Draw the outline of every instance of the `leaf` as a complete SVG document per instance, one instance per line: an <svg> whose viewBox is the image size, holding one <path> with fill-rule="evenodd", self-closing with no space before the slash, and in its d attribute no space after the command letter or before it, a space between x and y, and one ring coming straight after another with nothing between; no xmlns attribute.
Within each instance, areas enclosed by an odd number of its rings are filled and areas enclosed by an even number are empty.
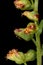
<svg viewBox="0 0 43 65"><path fill-rule="evenodd" d="M16 35L23 39L27 41L31 40L33 38L33 34L35 33L27 33L29 34L24 33L24 28L22 28L18 29L22 31L18 32L15 28L14 32Z"/></svg>
<svg viewBox="0 0 43 65"><path fill-rule="evenodd" d="M43 21L42 19L39 25L38 34L41 34L43 29Z"/></svg>
<svg viewBox="0 0 43 65"><path fill-rule="evenodd" d="M30 50L26 53L25 54L25 59L26 63L27 61L31 61L35 60L36 56L36 52L34 50Z"/></svg>

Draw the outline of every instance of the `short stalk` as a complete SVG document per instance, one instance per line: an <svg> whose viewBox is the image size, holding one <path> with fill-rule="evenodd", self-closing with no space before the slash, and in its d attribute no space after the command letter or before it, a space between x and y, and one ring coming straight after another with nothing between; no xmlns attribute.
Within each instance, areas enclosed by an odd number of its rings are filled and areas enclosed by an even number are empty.
<svg viewBox="0 0 43 65"><path fill-rule="evenodd" d="M32 38L32 40L36 46L36 42L34 38Z"/></svg>
<svg viewBox="0 0 43 65"><path fill-rule="evenodd" d="M27 63L24 63L24 65L27 65Z"/></svg>
<svg viewBox="0 0 43 65"><path fill-rule="evenodd" d="M33 0L31 0L31 3L34 4Z"/></svg>

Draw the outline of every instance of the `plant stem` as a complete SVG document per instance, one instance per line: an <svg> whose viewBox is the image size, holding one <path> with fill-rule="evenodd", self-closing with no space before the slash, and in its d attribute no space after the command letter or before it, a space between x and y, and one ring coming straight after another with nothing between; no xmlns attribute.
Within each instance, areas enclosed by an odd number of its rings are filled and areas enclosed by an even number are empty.
<svg viewBox="0 0 43 65"><path fill-rule="evenodd" d="M40 39L40 35L36 34L36 41L37 47L36 45L37 53L37 65L42 65L42 60L41 49Z"/></svg>
<svg viewBox="0 0 43 65"><path fill-rule="evenodd" d="M35 12L38 12L38 0L35 0L34 9Z"/></svg>
<svg viewBox="0 0 43 65"><path fill-rule="evenodd" d="M27 65L27 63L24 63L24 65Z"/></svg>

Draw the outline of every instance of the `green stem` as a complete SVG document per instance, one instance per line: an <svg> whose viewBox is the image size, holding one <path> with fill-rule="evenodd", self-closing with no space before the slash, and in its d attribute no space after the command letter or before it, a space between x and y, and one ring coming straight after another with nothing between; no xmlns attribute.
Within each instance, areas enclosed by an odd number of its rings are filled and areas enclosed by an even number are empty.
<svg viewBox="0 0 43 65"><path fill-rule="evenodd" d="M41 54L43 57L43 43L42 46Z"/></svg>
<svg viewBox="0 0 43 65"><path fill-rule="evenodd" d="M38 0L35 0L34 9L35 12L38 12Z"/></svg>
<svg viewBox="0 0 43 65"><path fill-rule="evenodd" d="M42 65L42 60L41 49L40 39L40 35L36 34L36 41L37 47L36 45L37 53L37 65Z"/></svg>
<svg viewBox="0 0 43 65"><path fill-rule="evenodd" d="M34 4L33 1L34 0L31 0L31 3Z"/></svg>
<svg viewBox="0 0 43 65"><path fill-rule="evenodd" d="M27 65L27 63L24 63L24 65Z"/></svg>
<svg viewBox="0 0 43 65"><path fill-rule="evenodd" d="M32 38L32 40L36 46L36 42L34 38Z"/></svg>

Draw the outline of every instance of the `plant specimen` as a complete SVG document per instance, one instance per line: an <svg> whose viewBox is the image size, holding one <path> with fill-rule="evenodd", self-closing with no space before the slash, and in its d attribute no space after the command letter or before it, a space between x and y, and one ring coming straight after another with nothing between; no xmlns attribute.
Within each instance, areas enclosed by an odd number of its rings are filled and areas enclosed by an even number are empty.
<svg viewBox="0 0 43 65"><path fill-rule="evenodd" d="M18 36L26 41L31 41L32 40L36 47L36 51L31 49L32 50L27 51L26 53L20 52L16 49L11 49L13 50L9 51L6 57L8 59L16 62L16 63L21 65L22 64L27 65L27 63L25 62L34 61L36 58L37 60L37 65L42 65L42 61L43 51L43 43L41 46L40 38L41 32L42 34L43 26L43 18L40 22L39 24L39 19L38 6L39 0L15 0L14 3L14 4L16 8L21 10L25 12L22 13L22 16L26 16L27 18L31 20L31 22L27 24L28 25L24 28L15 29L14 32L16 36ZM35 37L35 38L34 39L34 37Z"/></svg>

